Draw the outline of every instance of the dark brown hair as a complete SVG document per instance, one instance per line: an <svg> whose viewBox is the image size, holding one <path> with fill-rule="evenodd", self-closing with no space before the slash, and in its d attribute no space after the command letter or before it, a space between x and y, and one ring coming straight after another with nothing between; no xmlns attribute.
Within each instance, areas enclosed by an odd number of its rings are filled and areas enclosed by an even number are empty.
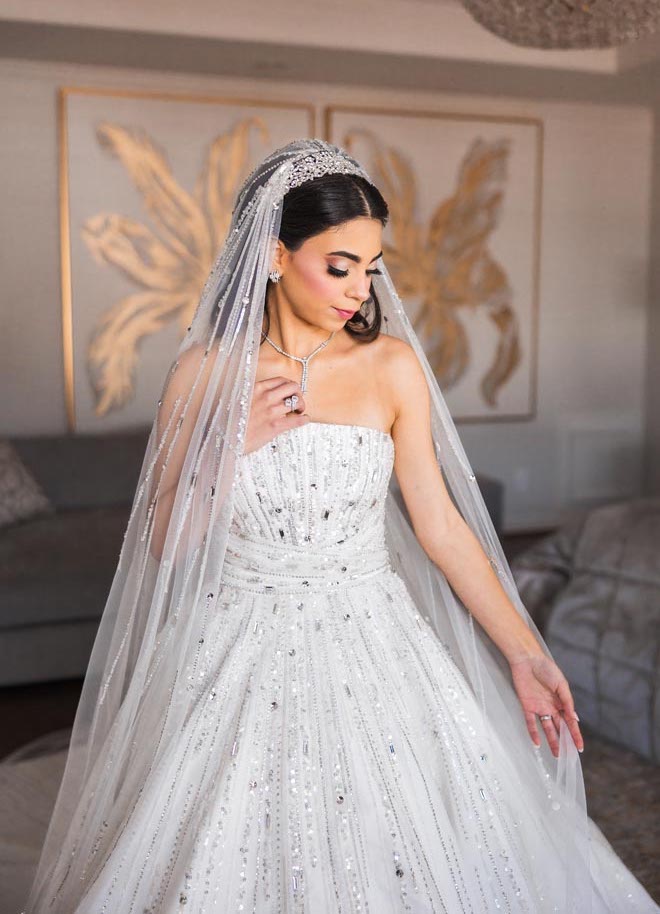
<svg viewBox="0 0 660 914"><path fill-rule="evenodd" d="M305 182L287 192L283 199L279 238L290 252L295 252L311 237L358 217L368 217L378 219L384 227L389 217L388 206L378 189L359 174L332 173ZM369 298L343 327L355 339L369 343L379 335L382 320L380 306L372 284ZM266 306L264 330L268 333L269 323L269 314Z"/></svg>

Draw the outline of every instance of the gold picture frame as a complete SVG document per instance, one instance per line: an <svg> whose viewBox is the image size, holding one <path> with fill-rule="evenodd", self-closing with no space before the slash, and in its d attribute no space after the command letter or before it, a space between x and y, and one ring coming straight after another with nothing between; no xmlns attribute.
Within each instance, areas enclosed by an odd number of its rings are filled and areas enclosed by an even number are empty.
<svg viewBox="0 0 660 914"><path fill-rule="evenodd" d="M164 372L181 336L174 324L189 322L230 218L230 202L245 176L270 151L297 137L316 135L315 106L303 102L212 94L62 85L57 94L61 292L65 400L68 430L91 432L143 426L152 420ZM167 356L153 350L156 331L165 336L161 345ZM155 223L155 229L141 223L142 205ZM205 138L207 142L206 159L199 155ZM114 158L115 171L110 170L108 150ZM96 212L110 203L113 212ZM175 275L189 269L184 282Z"/></svg>
<svg viewBox="0 0 660 914"><path fill-rule="evenodd" d="M537 413L539 304L543 162L543 120L530 117L340 104L326 106L324 113L324 138L355 154L390 204L390 221L385 231L385 259L456 422L530 421ZM505 212L506 190L511 195L510 212ZM509 172L514 176L507 186Z"/></svg>

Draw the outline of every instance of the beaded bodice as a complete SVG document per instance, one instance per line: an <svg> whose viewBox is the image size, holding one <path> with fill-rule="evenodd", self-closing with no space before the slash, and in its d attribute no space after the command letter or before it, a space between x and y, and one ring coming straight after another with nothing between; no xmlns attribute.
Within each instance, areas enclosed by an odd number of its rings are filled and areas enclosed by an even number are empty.
<svg viewBox="0 0 660 914"><path fill-rule="evenodd" d="M234 508L225 562L225 575L235 583L266 591L285 587L290 591L299 586L306 590L319 586L325 588L386 566L388 557L385 545L385 502L394 459L394 440L384 431L367 426L314 422L282 432L260 448L242 456L236 481Z"/></svg>

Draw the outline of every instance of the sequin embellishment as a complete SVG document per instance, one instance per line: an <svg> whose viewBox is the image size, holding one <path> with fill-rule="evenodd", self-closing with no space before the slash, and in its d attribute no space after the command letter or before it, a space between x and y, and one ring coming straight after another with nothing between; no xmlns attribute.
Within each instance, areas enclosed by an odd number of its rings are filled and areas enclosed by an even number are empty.
<svg viewBox="0 0 660 914"><path fill-rule="evenodd" d="M386 907L409 914L497 911L527 914L562 910L553 877L565 864L544 830L546 821L562 822L561 797L547 796L547 816L530 816L531 798L507 787L510 766L498 742L489 740L479 705L452 659L450 648L435 637L391 564L385 540L385 501L394 459L393 439L381 430L360 426L309 423L289 430L240 460L232 519L222 577L202 589L197 610L203 623L180 687L193 693L192 712L178 733L169 733L161 767L147 774L138 802L124 810L120 829L102 829L94 845L103 861L85 899L89 910L138 914L171 911L305 914L318 910L374 914Z"/></svg>

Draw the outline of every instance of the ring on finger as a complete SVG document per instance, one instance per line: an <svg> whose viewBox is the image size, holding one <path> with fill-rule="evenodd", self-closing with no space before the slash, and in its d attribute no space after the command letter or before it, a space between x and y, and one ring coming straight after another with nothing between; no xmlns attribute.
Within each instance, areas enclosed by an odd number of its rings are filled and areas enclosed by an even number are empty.
<svg viewBox="0 0 660 914"><path fill-rule="evenodd" d="M284 399L285 406L286 406L288 411L294 411L299 398L297 395L292 395Z"/></svg>
<svg viewBox="0 0 660 914"><path fill-rule="evenodd" d="M550 714L542 714L544 715L539 715L539 719L542 720L552 720L552 715Z"/></svg>

